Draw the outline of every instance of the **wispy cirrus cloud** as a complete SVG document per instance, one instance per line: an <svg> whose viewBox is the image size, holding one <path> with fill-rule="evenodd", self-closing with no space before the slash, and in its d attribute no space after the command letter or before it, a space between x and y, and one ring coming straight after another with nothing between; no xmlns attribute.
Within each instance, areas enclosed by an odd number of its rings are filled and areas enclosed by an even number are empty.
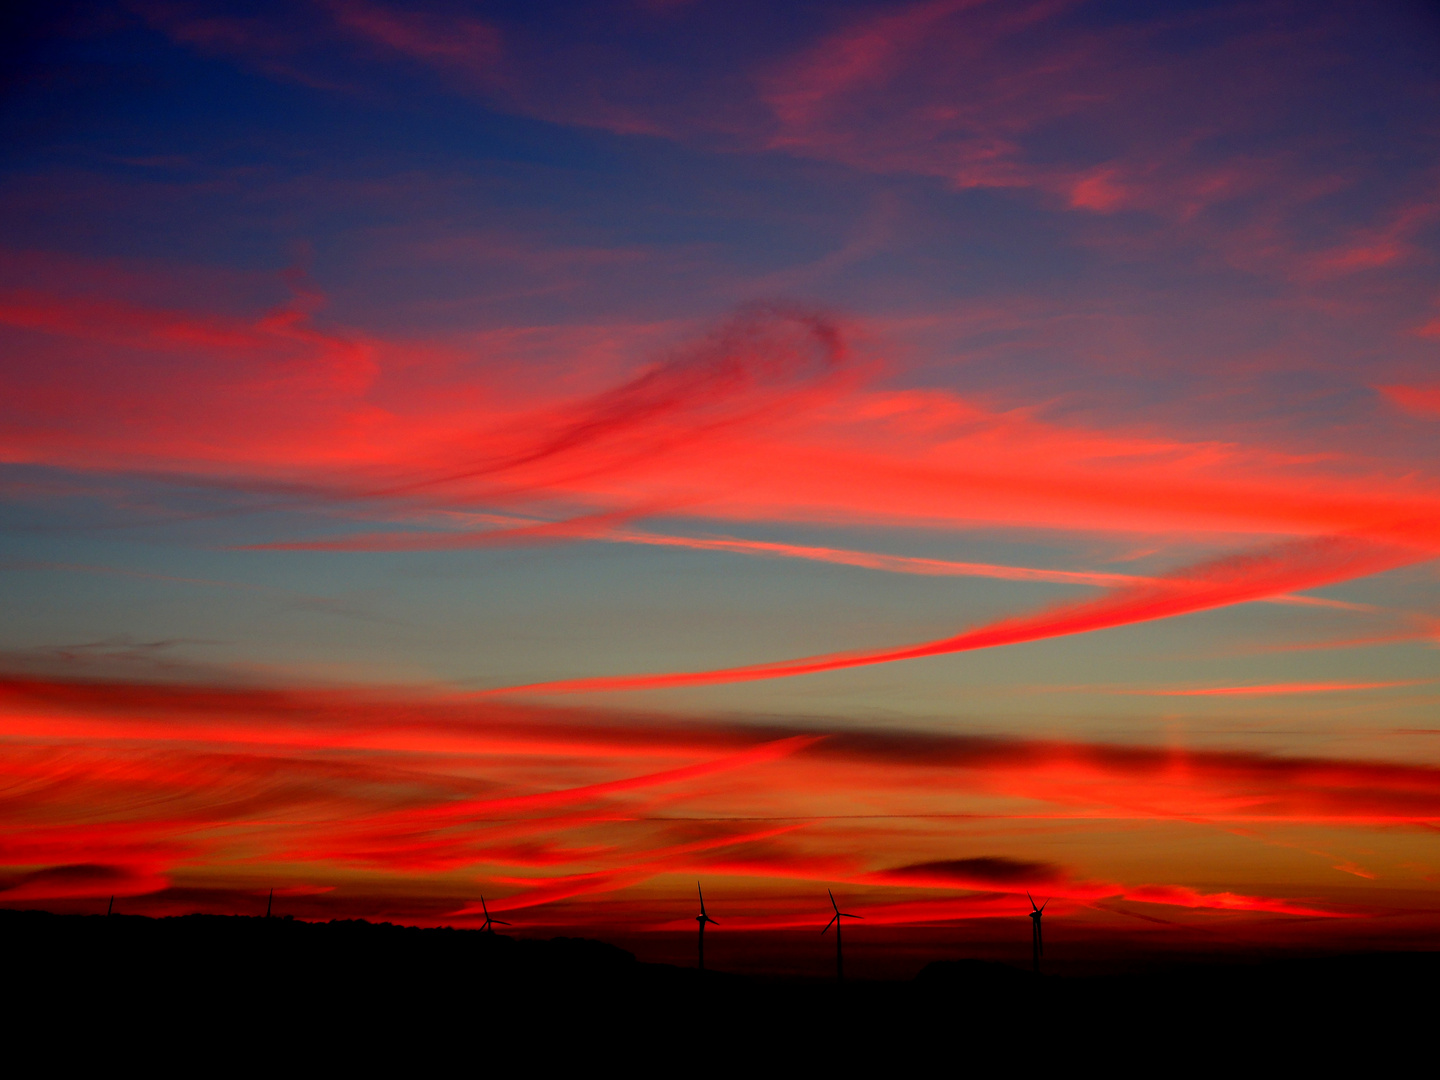
<svg viewBox="0 0 1440 1080"><path fill-rule="evenodd" d="M33 349L33 371L12 401L30 403L28 418L7 433L12 459L59 465L159 469L237 482L302 484L316 499L410 499L470 511L487 503L580 505L604 513L659 506L711 518L883 522L905 525L1018 524L1060 529L1211 530L1308 533L1402 528L1434 515L1434 493L1414 478L1353 477L1350 465L1263 447L1178 440L1053 423L1023 411L991 409L947 390L896 391L874 386L874 365L852 361L851 328L815 312L773 305L740 312L607 389L557 398L495 382L465 386L449 396L386 379L380 392L372 389L376 371L400 363L421 386L428 367L443 381L455 360L446 352L309 328L311 300L245 321L69 300L12 297L9 322L61 342L89 342L207 356L207 364L116 389L128 412L153 420L142 429L115 423L113 409L78 425L94 404L60 375L87 362L84 350L57 366L54 348ZM273 394L282 385L311 394L280 401Z"/></svg>

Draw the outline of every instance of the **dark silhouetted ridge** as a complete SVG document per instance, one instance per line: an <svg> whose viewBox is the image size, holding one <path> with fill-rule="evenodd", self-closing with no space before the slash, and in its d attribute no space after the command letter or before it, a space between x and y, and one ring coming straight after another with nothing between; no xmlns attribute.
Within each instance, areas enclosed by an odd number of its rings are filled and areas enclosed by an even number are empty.
<svg viewBox="0 0 1440 1080"><path fill-rule="evenodd" d="M1293 1067L1298 1059L1364 1057L1368 1065L1416 1052L1436 1006L1440 953L1397 953L1237 964L1193 964L1138 974L1069 979L979 960L937 960L907 983L760 978L645 963L613 945L583 938L521 939L479 930L407 927L352 919L313 924L288 918L80 916L0 910L5 1018L10 1031L67 1059L214 1067L235 1062L335 1068L544 1067L548 1064L630 1067L641 1060L673 1068L693 1061L697 1023L707 1031L699 1072L760 1062L810 1070L820 1065L885 1069L1080 1062L1168 1069L1174 1066Z"/></svg>

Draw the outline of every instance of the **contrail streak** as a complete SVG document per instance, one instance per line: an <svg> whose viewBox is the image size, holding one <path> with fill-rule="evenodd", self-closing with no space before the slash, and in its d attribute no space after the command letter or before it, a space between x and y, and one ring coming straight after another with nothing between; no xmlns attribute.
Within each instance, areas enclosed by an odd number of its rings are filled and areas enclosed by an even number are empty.
<svg viewBox="0 0 1440 1080"><path fill-rule="evenodd" d="M1022 643L1145 622L1277 596L1365 576L1434 558L1434 552L1384 545L1361 539L1340 537L1291 542L1259 552L1227 556L1155 578L1118 588L1091 600L1051 607L1029 615L1007 618L942 639L886 649L820 655L777 662L695 672L661 673L571 679L494 689L484 694L601 692L722 684L776 679Z"/></svg>
<svg viewBox="0 0 1440 1080"><path fill-rule="evenodd" d="M1150 696L1256 696L1302 694L1395 688L1431 684L1436 680L1401 680L1397 681L1290 683L1260 685L1170 689L1139 689L1118 691L1123 694Z"/></svg>

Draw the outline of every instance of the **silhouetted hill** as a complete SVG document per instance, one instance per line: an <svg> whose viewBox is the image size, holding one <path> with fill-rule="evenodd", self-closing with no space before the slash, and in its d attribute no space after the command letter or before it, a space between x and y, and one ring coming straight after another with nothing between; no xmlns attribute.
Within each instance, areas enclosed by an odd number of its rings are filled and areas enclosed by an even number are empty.
<svg viewBox="0 0 1440 1080"><path fill-rule="evenodd" d="M587 938L519 939L472 930L426 929L360 921L328 922L198 915L170 918L70 916L0 910L7 1028L53 1053L160 1063L260 1061L416 1068L468 1061L473 1069L509 1062L542 1069L549 1062L663 1063L704 1073L724 1062L931 1067L1090 1062L1179 1069L1202 1062L1233 1067L1363 1053L1373 1064L1416 1046L1435 1008L1440 954L1383 954L1238 965L1190 965L1138 975L1038 979L1020 968L974 960L932 962L912 982L832 982L751 978L638 962L626 951Z"/></svg>
<svg viewBox="0 0 1440 1080"><path fill-rule="evenodd" d="M1001 988L1032 988L1034 983L1033 974L1005 964L974 959L931 962L914 979L917 985L934 994L986 992Z"/></svg>

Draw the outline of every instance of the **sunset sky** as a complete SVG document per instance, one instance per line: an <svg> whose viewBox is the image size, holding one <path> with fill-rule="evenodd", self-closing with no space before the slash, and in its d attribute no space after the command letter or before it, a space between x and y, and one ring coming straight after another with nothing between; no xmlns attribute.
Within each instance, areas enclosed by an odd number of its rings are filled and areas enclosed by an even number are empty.
<svg viewBox="0 0 1440 1080"><path fill-rule="evenodd" d="M1165 953L1436 947L1440 919L1440 10L1418 0L1133 3L1074 0L466 2L462 0L20 4L0 31L0 907L262 914L267 896L293 915L478 926L481 898L519 934L601 936L650 957L692 963L696 880L704 881L715 965L824 974L829 890L864 921L845 926L856 974L910 973L928 958L977 955L1029 963L1028 892L1046 898L1046 955L1059 971Z"/></svg>

